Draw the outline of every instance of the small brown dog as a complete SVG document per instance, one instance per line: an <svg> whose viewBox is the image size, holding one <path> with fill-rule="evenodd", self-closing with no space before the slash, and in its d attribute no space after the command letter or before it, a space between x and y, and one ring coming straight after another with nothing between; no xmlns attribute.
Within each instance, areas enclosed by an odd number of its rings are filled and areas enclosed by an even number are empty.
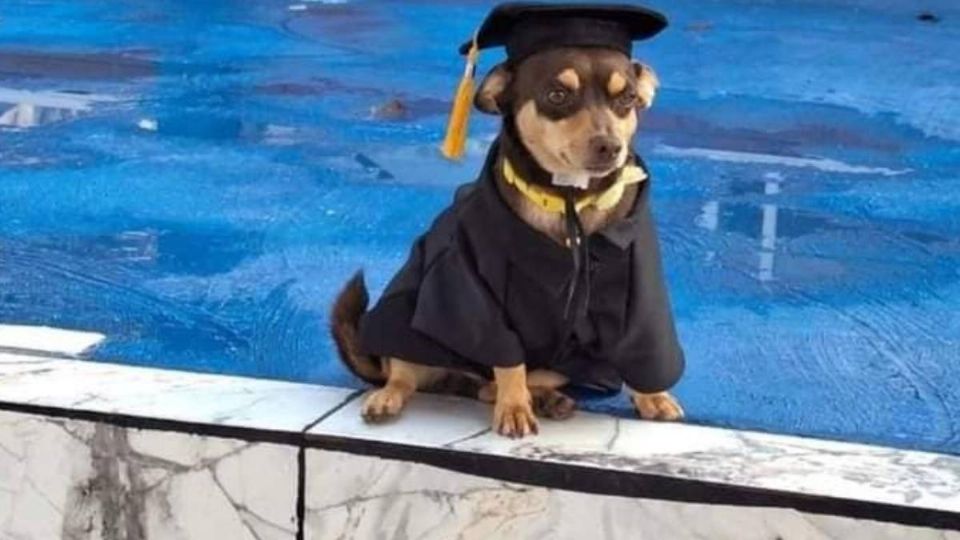
<svg viewBox="0 0 960 540"><path fill-rule="evenodd" d="M632 41L652 36L667 24L661 15L643 8L595 5L507 4L494 9L472 44L476 48L506 45L509 59L487 74L474 98L476 109L503 117L503 127L478 181L461 188L454 203L416 243L409 261L388 287L377 306L367 313L367 294L360 275L352 280L334 303L331 328L343 361L357 376L382 387L368 394L362 416L373 423L397 416L415 391L455 393L494 403L493 426L502 435L518 437L538 432L538 416L561 419L571 416L576 404L559 389L569 384L618 389L626 381L639 414L643 419L676 420L684 416L681 407L667 391L681 377L684 365L663 280L656 235L649 207L649 180L644 164L631 150L641 111L651 106L659 83L652 69L630 58Z"/></svg>

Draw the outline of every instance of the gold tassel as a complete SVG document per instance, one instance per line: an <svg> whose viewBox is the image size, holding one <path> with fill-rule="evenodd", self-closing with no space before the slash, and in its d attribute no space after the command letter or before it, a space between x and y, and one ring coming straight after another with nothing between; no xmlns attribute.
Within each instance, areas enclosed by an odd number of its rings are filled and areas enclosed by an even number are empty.
<svg viewBox="0 0 960 540"><path fill-rule="evenodd" d="M477 60L479 53L476 34L467 56L467 61L463 77L458 86L448 122L446 135L442 145L442 153L447 159L456 161L463 157L465 150L468 128L468 124L475 88L474 80Z"/></svg>

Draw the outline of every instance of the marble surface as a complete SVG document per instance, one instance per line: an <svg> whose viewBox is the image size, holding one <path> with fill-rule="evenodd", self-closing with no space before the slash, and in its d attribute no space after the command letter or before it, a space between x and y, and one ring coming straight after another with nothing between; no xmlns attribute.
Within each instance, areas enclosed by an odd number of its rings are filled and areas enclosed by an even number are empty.
<svg viewBox="0 0 960 540"><path fill-rule="evenodd" d="M79 355L93 348L104 340L106 336L98 333L48 327L0 324L0 349L14 349L63 354L68 355Z"/></svg>
<svg viewBox="0 0 960 540"><path fill-rule="evenodd" d="M353 390L272 381L170 371L41 356L0 352L0 409L5 404L25 404L289 433L291 443L322 447L325 436L375 441L581 466L773 490L960 513L960 457L879 447L679 424L662 424L581 413L566 422L542 421L540 436L519 440L506 439L489 432L490 406L446 396L416 395L400 420L384 425L369 426L360 420L361 400ZM3 437L17 426L5 426ZM304 440L298 435L312 425Z"/></svg>
<svg viewBox="0 0 960 540"><path fill-rule="evenodd" d="M518 440L504 438L489 431L490 406L438 396L417 395L401 419L387 425L366 425L360 420L360 399L354 400L310 430L310 434L333 435L577 465L629 472L642 473L814 495L846 498L960 513L960 457L864 445L681 424L665 424L582 413L565 422L542 421L539 436Z"/></svg>
<svg viewBox="0 0 960 540"><path fill-rule="evenodd" d="M352 538L485 539L494 538L527 539L654 539L769 540L774 539L809 540L841 539L846 540L960 540L960 533L837 517L805 514L788 509L707 505L587 494L527 486L444 470L425 465L319 450L308 450L306 458L307 476L305 538L309 540Z"/></svg>
<svg viewBox="0 0 960 540"><path fill-rule="evenodd" d="M0 402L19 403L210 424L287 432L299 432L353 395L353 390L266 380L162 370L94 362L0 353Z"/></svg>
<svg viewBox="0 0 960 540"><path fill-rule="evenodd" d="M448 447L458 441L487 434L490 430L490 406L473 401L449 396L415 394L399 419L383 424L369 424L362 421L360 412L364 396L354 400L312 428L308 433L315 435L330 435L428 447Z"/></svg>
<svg viewBox="0 0 960 540"><path fill-rule="evenodd" d="M22 540L138 539L205 540L216 538L243 540L292 540L296 536L297 448L176 433L135 430L82 421L55 419L18 413L0 412L0 538Z"/></svg>

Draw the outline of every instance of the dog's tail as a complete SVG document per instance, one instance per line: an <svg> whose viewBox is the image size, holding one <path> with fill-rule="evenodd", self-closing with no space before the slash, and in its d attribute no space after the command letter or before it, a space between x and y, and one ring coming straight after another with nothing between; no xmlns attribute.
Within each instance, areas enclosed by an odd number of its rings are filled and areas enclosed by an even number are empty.
<svg viewBox="0 0 960 540"><path fill-rule="evenodd" d="M369 299L362 271L356 273L349 281L337 297L333 306L330 321L330 330L342 362L353 374L368 383L379 386L385 382L386 375L382 360L378 357L361 354L359 346L359 324L361 318L367 310Z"/></svg>

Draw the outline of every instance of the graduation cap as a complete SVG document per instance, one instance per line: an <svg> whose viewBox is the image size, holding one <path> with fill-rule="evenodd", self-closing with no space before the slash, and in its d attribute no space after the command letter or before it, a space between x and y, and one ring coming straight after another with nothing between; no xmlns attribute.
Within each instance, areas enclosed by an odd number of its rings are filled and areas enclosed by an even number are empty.
<svg viewBox="0 0 960 540"><path fill-rule="evenodd" d="M667 20L662 14L638 5L622 4L512 2L499 5L492 10L470 41L460 46L460 53L467 56L466 68L455 97L446 136L442 148L443 155L452 160L462 157L465 146L468 119L473 96L476 65L480 50L503 46L506 50L508 63L516 64L533 54L559 47L596 47L612 49L631 55L633 42L653 37L667 26Z"/></svg>

